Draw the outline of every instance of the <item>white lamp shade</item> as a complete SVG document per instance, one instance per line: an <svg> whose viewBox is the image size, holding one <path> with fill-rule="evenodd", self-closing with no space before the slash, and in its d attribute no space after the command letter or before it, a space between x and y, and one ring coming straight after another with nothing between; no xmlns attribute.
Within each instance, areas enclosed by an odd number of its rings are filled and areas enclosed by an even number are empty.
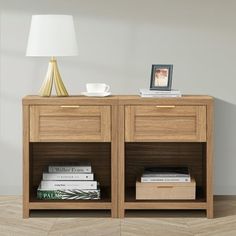
<svg viewBox="0 0 236 236"><path fill-rule="evenodd" d="M26 56L76 56L77 54L77 45L73 17L69 15L33 15L32 17L31 24L28 41L28 44L26 52Z"/></svg>

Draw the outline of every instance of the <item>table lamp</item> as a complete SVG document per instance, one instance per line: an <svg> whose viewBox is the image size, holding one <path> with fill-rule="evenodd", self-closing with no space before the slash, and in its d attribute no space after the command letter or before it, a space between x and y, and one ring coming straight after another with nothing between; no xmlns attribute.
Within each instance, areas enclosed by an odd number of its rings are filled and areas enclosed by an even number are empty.
<svg viewBox="0 0 236 236"><path fill-rule="evenodd" d="M47 56L51 57L49 64L47 73L45 79L39 92L39 96L50 96L51 94L53 84L54 84L57 96L68 96L68 93L63 83L58 69L57 62L55 57L62 56L77 56L77 45L75 31L74 26L73 17L69 15L33 15L32 17L26 53L26 56Z"/></svg>

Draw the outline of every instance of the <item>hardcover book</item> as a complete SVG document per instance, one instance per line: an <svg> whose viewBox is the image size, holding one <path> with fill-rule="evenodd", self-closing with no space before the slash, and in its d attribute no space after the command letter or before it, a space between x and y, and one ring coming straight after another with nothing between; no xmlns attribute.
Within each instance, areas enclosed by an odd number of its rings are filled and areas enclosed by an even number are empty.
<svg viewBox="0 0 236 236"><path fill-rule="evenodd" d="M190 176L188 177L144 177L142 176L141 178L141 182L191 182L191 180Z"/></svg>
<svg viewBox="0 0 236 236"><path fill-rule="evenodd" d="M151 167L149 168L145 168L144 172L142 176L145 177L145 176L152 177L189 177L190 175L189 171L187 167Z"/></svg>
<svg viewBox="0 0 236 236"><path fill-rule="evenodd" d="M181 94L180 90L173 90L175 89L169 90L157 90L143 89L139 89L139 92L142 94L152 95L159 94L170 95L170 94L174 95L178 95Z"/></svg>
<svg viewBox="0 0 236 236"><path fill-rule="evenodd" d="M42 190L40 186L37 191L37 198L40 199L57 200L61 199L68 200L95 200L100 199L100 189L90 190L72 189L70 190L66 189L56 190Z"/></svg>
<svg viewBox="0 0 236 236"><path fill-rule="evenodd" d="M140 96L146 98L144 97L149 98L154 98L152 97L157 98L169 98L173 97L173 98L177 97L181 97L181 94L167 94L169 95L165 94L151 94L153 95L147 94L140 94Z"/></svg>
<svg viewBox="0 0 236 236"><path fill-rule="evenodd" d="M92 173L55 173L43 172L43 180L94 180L94 174Z"/></svg>
<svg viewBox="0 0 236 236"><path fill-rule="evenodd" d="M97 189L97 181L54 181L42 180L41 183L41 189L44 190L53 190L70 189L90 189L94 190Z"/></svg>
<svg viewBox="0 0 236 236"><path fill-rule="evenodd" d="M171 91L167 90L166 91L164 90L155 90L143 89L139 89L140 96L143 97L181 97L181 92L178 90L169 90Z"/></svg>
<svg viewBox="0 0 236 236"><path fill-rule="evenodd" d="M148 168L145 168L143 175L141 177L141 182L189 182L192 180L191 179L188 168L186 167L152 167Z"/></svg>
<svg viewBox="0 0 236 236"><path fill-rule="evenodd" d="M48 166L48 172L51 173L90 173L92 172L92 168L90 164L84 164L86 165L70 166Z"/></svg>

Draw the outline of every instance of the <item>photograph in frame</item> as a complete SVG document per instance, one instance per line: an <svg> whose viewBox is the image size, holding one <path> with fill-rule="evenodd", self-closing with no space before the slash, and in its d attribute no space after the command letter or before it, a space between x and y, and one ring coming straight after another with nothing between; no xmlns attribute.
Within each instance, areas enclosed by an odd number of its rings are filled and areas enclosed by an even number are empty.
<svg viewBox="0 0 236 236"><path fill-rule="evenodd" d="M171 90L172 80L173 65L152 65L152 69L150 86L150 90Z"/></svg>

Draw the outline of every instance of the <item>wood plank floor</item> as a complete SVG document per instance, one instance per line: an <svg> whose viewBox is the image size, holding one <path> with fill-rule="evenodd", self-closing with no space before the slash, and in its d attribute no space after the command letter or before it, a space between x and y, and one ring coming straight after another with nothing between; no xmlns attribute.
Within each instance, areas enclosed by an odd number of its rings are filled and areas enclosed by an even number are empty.
<svg viewBox="0 0 236 236"><path fill-rule="evenodd" d="M175 211L170 211L135 212L129 213L127 218L123 219L113 219L106 217L101 217L101 215L95 212L93 216L86 214L71 212L69 214L62 212L53 212L52 214L39 212L31 215L34 217L27 219L22 219L22 210L21 197L17 196L0 196L0 236L29 236L60 236L64 235L77 236L116 236L120 235L125 236L174 236L211 236L236 236L236 197L217 197L215 200L215 219L211 220L206 219L204 212L189 211L185 212Z"/></svg>

